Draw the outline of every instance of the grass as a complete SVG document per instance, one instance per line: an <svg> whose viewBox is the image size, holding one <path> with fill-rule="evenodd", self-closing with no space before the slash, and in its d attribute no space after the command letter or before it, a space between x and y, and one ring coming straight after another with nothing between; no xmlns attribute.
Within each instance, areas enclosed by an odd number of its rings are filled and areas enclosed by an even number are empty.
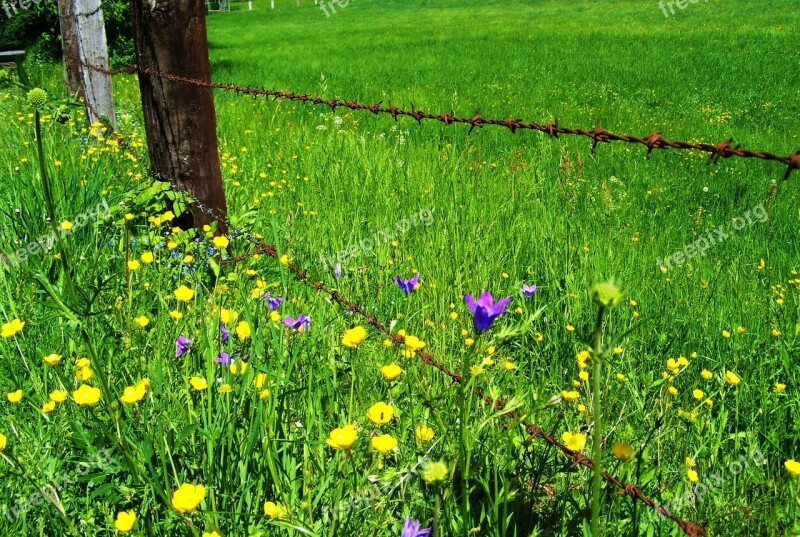
<svg viewBox="0 0 800 537"><path fill-rule="evenodd" d="M591 156L588 140L495 129L468 129L255 99L217 91L218 133L232 223L278 245L279 252L392 327L420 337L433 357L489 395L512 398L515 413L561 439L564 432L585 434L587 456L594 436L592 383L601 371L603 468L716 535L788 535L800 533L795 480L783 466L798 454L798 311L797 172L785 183L781 165L731 158L709 167L697 152L655 151L649 161L640 147L608 143ZM589 532L592 475L541 441L526 443L526 433L416 358L406 358L371 326L357 349L342 345L344 331L364 322L293 278L286 267L264 255L226 264L203 231L198 237L147 220L165 213L169 200L110 138L92 139L78 108L62 125L45 109L42 135L56 221L71 220L107 201L111 214L65 236L70 268L40 252L0 276L2 321L23 320L23 331L1 341L0 392L24 391L20 404L2 400L0 432L9 437L0 464L0 516L9 513L0 535L112 535L117 512L135 510L140 535L398 535L406 515L437 526L437 535L573 535ZM329 18L313 5L280 4L273 12L263 0L208 16L210 52L215 80L469 115L479 107L482 115L590 128L599 117L611 131L643 135L659 129L669 139L716 142L730 138L746 147L785 155L800 148L800 74L786 66L797 57L798 22L790 2L697 3L665 19L656 2L352 1ZM21 90L7 87L0 95L8 148L0 157L5 188L0 193L0 248L11 253L48 233L30 109ZM678 535L678 526L603 484L600 526L606 535ZM592 338L597 311L586 291L592 283L613 277L626 292L625 301L604 315L604 344L620 348L581 381L577 355ZM121 132L145 154L137 81L122 75L114 80ZM485 290L514 300L489 331L477 338L463 296ZM729 236L699 256L663 272L657 263L723 225ZM322 261L383 230L393 230L394 239L343 263L341 280ZM100 402L83 408L72 401L77 359L89 357ZM172 494L183 482L205 485L205 501L193 515L170 509ZM337 451L325 444L332 430L349 423L360 430L352 451ZM30 75L53 96L62 94L58 66L42 66ZM220 350L250 356L244 376L216 364ZM446 464L447 476L438 485L424 480L419 457ZM395 419L378 427L364 415L379 400L394 406ZM379 456L369 441L385 433L398 440L398 450ZM129 405L118 398L146 377L150 382L143 400ZM309 330L292 334L281 321L303 313L312 316ZM422 285L407 296L391 280L418 272ZM266 291L285 298L275 322L260 296ZM40 411L54 388L71 394L49 414ZM57 508L32 493L61 483ZM678 502L692 487L689 470L696 471L702 501ZM380 367L395 362L405 370L395 382L382 379ZM631 445L634 459L624 463L611 453L615 443ZM189 352L176 359L175 340L180 334L193 339ZM270 519L263 509L267 501L283 506L287 517ZM220 344L221 307L237 312L224 320L231 338ZM195 291L189 302L177 301L173 292L182 284ZM147 252L155 258L132 271L125 264ZM253 245L237 237L231 254L245 254ZM420 423L436 432L429 442L416 439ZM530 299L519 291L523 282L539 286ZM41 360L52 352L64 356L53 368ZM206 379L208 390L194 390L190 377ZM736 387L725 381L729 370L742 379ZM335 524L323 516L341 504ZM732 230L735 217L746 218L742 230ZM251 335L234 329L246 319Z"/></svg>

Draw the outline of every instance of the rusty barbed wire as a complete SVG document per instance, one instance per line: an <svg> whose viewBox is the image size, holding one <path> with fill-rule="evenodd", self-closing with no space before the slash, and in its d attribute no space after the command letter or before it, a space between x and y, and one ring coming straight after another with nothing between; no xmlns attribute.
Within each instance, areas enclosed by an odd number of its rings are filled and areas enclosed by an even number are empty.
<svg viewBox="0 0 800 537"><path fill-rule="evenodd" d="M268 244L249 231L240 229L232 224L225 216L220 215L212 208L207 207L173 182L151 168L127 141L87 102L89 108L112 135L122 149L126 150L142 169L153 179L169 183L173 190L187 197L194 206L218 222L223 222L227 225L230 238L242 237L257 247L252 252L233 258L229 263L236 264L256 254L266 254L278 261L280 256L276 246ZM366 312L363 307L342 297L337 290L328 288L325 284L310 277L307 272L289 262L285 266L302 282L306 283L318 291L326 294L336 303L359 315L369 324L386 335L396 344L402 344L405 339L401 336L393 333L372 314ZM678 525L687 536L694 537L706 535L704 528L696 523L684 520L643 494L638 485L625 483L606 471L601 471L604 480L620 489L619 493L641 502ZM579 452L572 451L561 442L547 433L539 426L518 418L512 411L503 413L504 417L514 420L524 427L529 436L526 440L530 442L537 438L558 449L577 466L594 469L595 461ZM456 383L460 384L464 381L461 375L450 370L439 362L429 353L417 351L424 365L435 368ZM473 387L472 392L496 412L502 411L505 406L504 401L490 397L478 388Z"/></svg>
<svg viewBox="0 0 800 537"><path fill-rule="evenodd" d="M788 166L782 180L787 180L793 170L800 169L800 149L788 155L780 155L769 152L746 149L738 145L734 147L732 138L715 144L702 142L694 143L664 139L660 130L652 132L645 137L616 134L601 127L599 119L592 130L561 127L557 121L544 124L533 122L527 123L520 119L495 119L482 117L477 110L472 117L460 117L445 113L433 114L415 108L404 110L393 105L383 106L383 100L367 106L354 100L330 99L288 91L270 90L247 86L243 87L232 83L215 83L168 73L162 73L153 69L130 64L124 69L112 70L81 62L84 67L112 76L122 74L144 74L170 81L189 84L197 86L234 92L241 95L261 96L310 104L326 106L335 111L338 107L371 112L376 115L389 114L396 122L398 117L411 117L421 124L422 120L437 121L446 125L461 124L470 125L468 135L475 129L488 125L506 128L513 134L518 130L532 130L542 132L553 138L563 135L583 136L593 140L591 152L595 153L598 143L622 142L647 146L646 158L650 159L653 149L695 150L709 154L706 165L716 164L720 159L733 157L750 158L778 162Z"/></svg>

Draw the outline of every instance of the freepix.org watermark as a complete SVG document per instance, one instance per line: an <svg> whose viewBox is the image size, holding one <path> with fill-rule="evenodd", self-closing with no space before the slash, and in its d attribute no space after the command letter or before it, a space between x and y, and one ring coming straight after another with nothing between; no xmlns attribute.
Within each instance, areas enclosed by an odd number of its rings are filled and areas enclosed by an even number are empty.
<svg viewBox="0 0 800 537"><path fill-rule="evenodd" d="M681 11L687 8L689 4L696 4L700 2L700 0L661 0L659 3L659 7L662 12L667 19L671 14L675 16L676 12L673 6L677 6ZM703 0L705 4L709 0ZM668 14L667 8L670 10Z"/></svg>
<svg viewBox="0 0 800 537"><path fill-rule="evenodd" d="M656 259L657 266L663 272L673 269L673 264L680 265L699 254L704 257L708 249L724 241L735 231L741 231L747 225L751 225L757 222L765 223L768 219L767 212L762 203L746 212L741 216L737 216L733 219L731 224L722 224L717 228L710 231L706 229L698 239L663 259L660 257Z"/></svg>
<svg viewBox="0 0 800 537"><path fill-rule="evenodd" d="M667 503L663 505L670 513L678 510L685 505L690 505L694 503L701 503L706 496L721 491L721 486L729 481L735 476L739 474L752 463L758 467L767 464L767 459L762 453L758 445L752 448L748 454L742 454L740 458L730 462L725 469L724 473L719 469L712 475L694 484L682 495L678 496ZM665 515L659 512L659 514L663 519Z"/></svg>
<svg viewBox="0 0 800 537"><path fill-rule="evenodd" d="M54 484L46 484L37 491L17 501L10 507L3 505L0 509L0 513L11 523L24 514L43 503L48 502L58 509L64 515L65 511L61 503L58 493L71 484L77 482L80 477L85 475L93 469L102 470L110 466L113 461L111 449L100 449L91 461L77 463L74 469L54 476Z"/></svg>
<svg viewBox="0 0 800 537"><path fill-rule="evenodd" d="M56 0L2 0L2 7L9 19L18 13L17 2L22 10L27 10L41 2L56 2Z"/></svg>
<svg viewBox="0 0 800 537"><path fill-rule="evenodd" d="M55 231L51 230L48 234L41 236L38 240L30 242L26 247L19 249L15 252L6 253L0 252L0 268L7 269L11 267L15 268L26 261L28 257L40 252L45 253L50 251L58 238ZM78 230L94 220L110 214L110 207L104 198L94 209L77 215L69 228L60 227L59 231L62 239L68 235Z"/></svg>
<svg viewBox="0 0 800 537"><path fill-rule="evenodd" d="M326 270L333 270L337 264L342 265L348 260L361 254L369 256L373 248L382 244L386 244L397 238L399 234L403 234L409 231L412 227L416 227L422 224L427 227L434 222L433 209L425 208L416 213L395 223L395 225L383 228L371 234L371 236L351 245L330 257L321 254L320 260Z"/></svg>

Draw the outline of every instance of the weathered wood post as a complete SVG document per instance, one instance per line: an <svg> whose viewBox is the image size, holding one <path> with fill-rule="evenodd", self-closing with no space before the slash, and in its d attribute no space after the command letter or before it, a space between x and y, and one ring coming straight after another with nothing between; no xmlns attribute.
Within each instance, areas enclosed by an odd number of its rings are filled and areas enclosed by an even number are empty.
<svg viewBox="0 0 800 537"><path fill-rule="evenodd" d="M65 86L68 94L73 95L83 96L81 80L81 73L78 60L79 56L78 40L75 17L71 14L74 13L72 4L72 0L58 0L60 30L62 41L63 61Z"/></svg>
<svg viewBox="0 0 800 537"><path fill-rule="evenodd" d="M146 71L177 75L206 82L211 81L203 0L132 0L133 26L137 63L141 70L139 80L150 159L154 171L166 178L222 218L227 218L226 200L222 182L216 132L216 120L213 94L210 88L166 79ZM212 223L215 219L194 205L191 209L191 218L179 219L178 223L182 228L197 227ZM227 233L227 226L221 218L217 228L220 233Z"/></svg>
<svg viewBox="0 0 800 537"><path fill-rule="evenodd" d="M86 64L97 66L107 70L109 65L105 29L100 0L72 0L72 14L77 40L77 46L80 59ZM109 75L83 67L80 70L83 96L88 104L87 113L90 123L94 123L100 119L95 113L108 119L112 127L116 129L116 118L111 79Z"/></svg>

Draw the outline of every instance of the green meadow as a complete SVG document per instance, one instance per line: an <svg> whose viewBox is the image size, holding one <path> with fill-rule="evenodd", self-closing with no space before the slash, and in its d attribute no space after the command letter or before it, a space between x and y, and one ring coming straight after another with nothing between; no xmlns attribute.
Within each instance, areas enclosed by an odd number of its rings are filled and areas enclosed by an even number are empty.
<svg viewBox="0 0 800 537"><path fill-rule="evenodd" d="M800 535L800 368L800 173L777 163L733 157L708 166L704 152L654 149L624 143L600 144L593 155L589 139L491 127L464 127L215 91L219 149L232 229L228 244L213 228L186 231L172 227L186 200L147 173L147 150L136 76L113 78L122 147L110 132L92 136L80 105L65 102L60 65L29 62L28 75L50 97L38 109L21 86L5 82L0 92L4 144L0 157L0 247L7 257L0 275L0 535L308 536L416 536L403 526L407 516L438 536L590 535L593 473L541 439L531 439L520 421L532 422L577 453L600 460L601 468L712 535ZM467 116L514 118L590 130L599 118L608 131L645 137L656 130L669 140L732 144L788 156L800 147L800 16L791 0L689 2L666 18L657 1L352 0L334 12L303 2L253 0L207 16L213 81ZM598 498L600 535L682 535L680 527L604 480ZM403 337L393 342L366 320L295 277L287 264L299 267ZM485 292L511 301L485 331L464 299ZM621 294L610 301L591 296L595 283L612 281ZM461 385L424 361L421 351L464 378ZM254 237L276 246L280 261L255 251ZM498 411L471 393L473 388L501 403ZM420 275L406 291L393 280ZM40 114L42 168L34 131Z"/></svg>

